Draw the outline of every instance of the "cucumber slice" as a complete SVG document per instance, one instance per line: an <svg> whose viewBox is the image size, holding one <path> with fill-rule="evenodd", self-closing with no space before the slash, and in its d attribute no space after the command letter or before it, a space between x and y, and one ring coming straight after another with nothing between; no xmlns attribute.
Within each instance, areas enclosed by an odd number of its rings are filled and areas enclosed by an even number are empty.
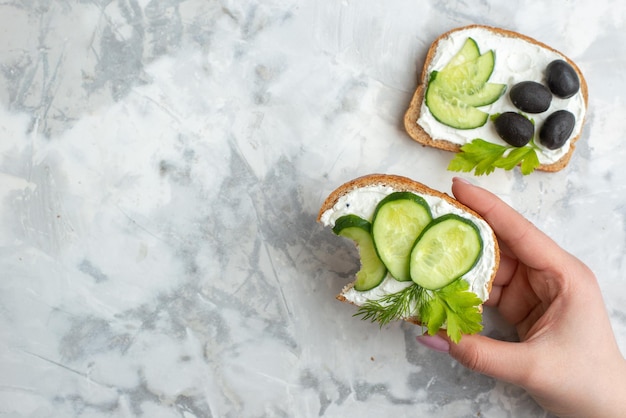
<svg viewBox="0 0 626 418"><path fill-rule="evenodd" d="M387 274L387 269L378 256L374 247L373 241L370 233L371 229L371 224L367 221L355 215L346 215L337 219L333 231L337 235L353 240L356 244L358 249L361 263L361 269L357 272L354 289L360 291L365 291L376 287L382 282Z"/></svg>
<svg viewBox="0 0 626 418"><path fill-rule="evenodd" d="M472 94L463 94L461 93L457 94L451 93L462 102L470 106L477 107L489 105L499 99L504 93L506 89L506 84L486 83L481 88Z"/></svg>
<svg viewBox="0 0 626 418"><path fill-rule="evenodd" d="M432 219L430 209L427 203L422 197L410 192L394 192L383 199L377 206L374 213L372 224L372 235L376 251L392 276L399 281L410 281L409 264L409 256L414 243L417 238Z"/></svg>
<svg viewBox="0 0 626 418"><path fill-rule="evenodd" d="M440 71L437 77L437 81L440 87L452 93L467 95L472 95L482 88L492 74L495 64L495 53L491 50L473 60L451 68Z"/></svg>
<svg viewBox="0 0 626 418"><path fill-rule="evenodd" d="M474 60L480 56L479 48L475 40L471 38L467 38L464 44L460 50L452 57L448 63L444 68L444 70L463 64L470 61Z"/></svg>
<svg viewBox="0 0 626 418"><path fill-rule="evenodd" d="M413 282L427 289L434 290L442 288L458 279L474 267L482 253L483 243L477 226L469 220L454 214L448 214L433 220L424 230L416 242L411 252L410 259L410 275Z"/></svg>
<svg viewBox="0 0 626 418"><path fill-rule="evenodd" d="M440 88L436 78L433 82L429 83L425 96L425 102L430 111L435 119L444 124L457 129L473 129L484 125L488 119L488 113L482 111L472 106L468 105L453 95Z"/></svg>

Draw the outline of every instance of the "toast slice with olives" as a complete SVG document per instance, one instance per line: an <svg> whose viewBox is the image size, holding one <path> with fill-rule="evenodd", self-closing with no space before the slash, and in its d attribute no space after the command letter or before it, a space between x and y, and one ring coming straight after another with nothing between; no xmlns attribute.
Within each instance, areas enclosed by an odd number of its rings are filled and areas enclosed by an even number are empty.
<svg viewBox="0 0 626 418"><path fill-rule="evenodd" d="M404 118L405 129L411 138L423 145L457 153L448 168L454 171L473 171L477 175L490 173L496 169L511 169L519 165L523 174L528 174L536 169L551 172L559 171L566 167L581 136L588 103L588 91L587 84L579 67L570 59L555 49L530 37L508 30L481 25L471 25L452 30L441 35L434 41L428 50L419 80Z"/></svg>

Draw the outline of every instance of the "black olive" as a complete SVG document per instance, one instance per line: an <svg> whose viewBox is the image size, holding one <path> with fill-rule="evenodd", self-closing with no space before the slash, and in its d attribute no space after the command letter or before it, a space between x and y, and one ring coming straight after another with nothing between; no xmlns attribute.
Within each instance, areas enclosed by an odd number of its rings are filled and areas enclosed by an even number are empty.
<svg viewBox="0 0 626 418"><path fill-rule="evenodd" d="M566 110L560 110L551 114L545 121L540 130L539 137L541 144L549 149L554 150L563 146L570 136L575 126L575 116L570 112Z"/></svg>
<svg viewBox="0 0 626 418"><path fill-rule="evenodd" d="M529 119L515 112L504 112L497 117L494 121L495 129L500 137L509 144L516 147L520 147L524 146L532 139L534 131L534 126Z"/></svg>
<svg viewBox="0 0 626 418"><path fill-rule="evenodd" d="M546 81L551 92L556 96L562 98L568 98L576 94L580 87L580 82L577 74L573 67L570 64L563 60L554 60L546 67Z"/></svg>
<svg viewBox="0 0 626 418"><path fill-rule="evenodd" d="M548 88L541 84L533 81L523 81L512 87L509 95L514 105L519 109L525 112L532 113L541 113L545 111L549 108L552 99L552 95L548 89Z"/></svg>

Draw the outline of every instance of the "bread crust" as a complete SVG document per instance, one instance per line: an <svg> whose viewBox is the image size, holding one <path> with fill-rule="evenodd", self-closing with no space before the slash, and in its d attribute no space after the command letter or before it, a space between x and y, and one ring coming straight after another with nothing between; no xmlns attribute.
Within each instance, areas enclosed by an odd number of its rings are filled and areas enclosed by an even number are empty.
<svg viewBox="0 0 626 418"><path fill-rule="evenodd" d="M560 55L571 65L578 75L580 82L580 89L586 108L588 104L588 87L585 79L579 67L569 58L559 51L533 38L513 31L484 25L470 25L453 29L437 37L428 50L417 87L414 93L404 116L404 122L405 130L412 139L423 145L453 152L460 152L461 145L442 139L436 139L429 136L426 132L417 122L420 114L425 92L428 82L429 73L428 69L434 57L440 42L451 34L457 32L475 28L484 29L506 37L517 38L544 48ZM583 132L582 128L578 135L570 139L570 147L567 153L556 162L549 164L542 164L536 169L547 172L558 172L567 166L575 149L575 144L579 139Z"/></svg>
<svg viewBox="0 0 626 418"><path fill-rule="evenodd" d="M452 205L475 217L484 221L483 217L471 209L447 194L431 188L421 183L406 177L388 174L369 174L354 179L347 182L340 186L330 193L323 203L320 209L316 220L321 223L321 218L324 213L334 207L341 197L356 189L371 186L387 186L392 188L396 191L407 191L425 195L429 195L434 196L446 201ZM497 239L494 232L491 230L494 244L494 266L487 283L488 291L490 292L498 269L500 258L500 253ZM345 298L344 294L354 286L354 282L351 282L343 288L340 294L335 297L342 302L352 303ZM402 318L406 321L419 325L421 323L415 318Z"/></svg>

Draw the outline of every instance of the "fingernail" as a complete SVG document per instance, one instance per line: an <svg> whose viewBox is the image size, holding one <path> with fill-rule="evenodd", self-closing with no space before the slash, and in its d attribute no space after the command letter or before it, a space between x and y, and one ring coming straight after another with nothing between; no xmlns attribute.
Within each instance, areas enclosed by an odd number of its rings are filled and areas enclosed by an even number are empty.
<svg viewBox="0 0 626 418"><path fill-rule="evenodd" d="M443 338L437 335L432 336L425 334L416 337L417 342L434 351L443 352L447 353L450 347L449 342Z"/></svg>
<svg viewBox="0 0 626 418"><path fill-rule="evenodd" d="M464 178L460 177L453 177L453 182L457 182L469 185L474 185L470 181Z"/></svg>

